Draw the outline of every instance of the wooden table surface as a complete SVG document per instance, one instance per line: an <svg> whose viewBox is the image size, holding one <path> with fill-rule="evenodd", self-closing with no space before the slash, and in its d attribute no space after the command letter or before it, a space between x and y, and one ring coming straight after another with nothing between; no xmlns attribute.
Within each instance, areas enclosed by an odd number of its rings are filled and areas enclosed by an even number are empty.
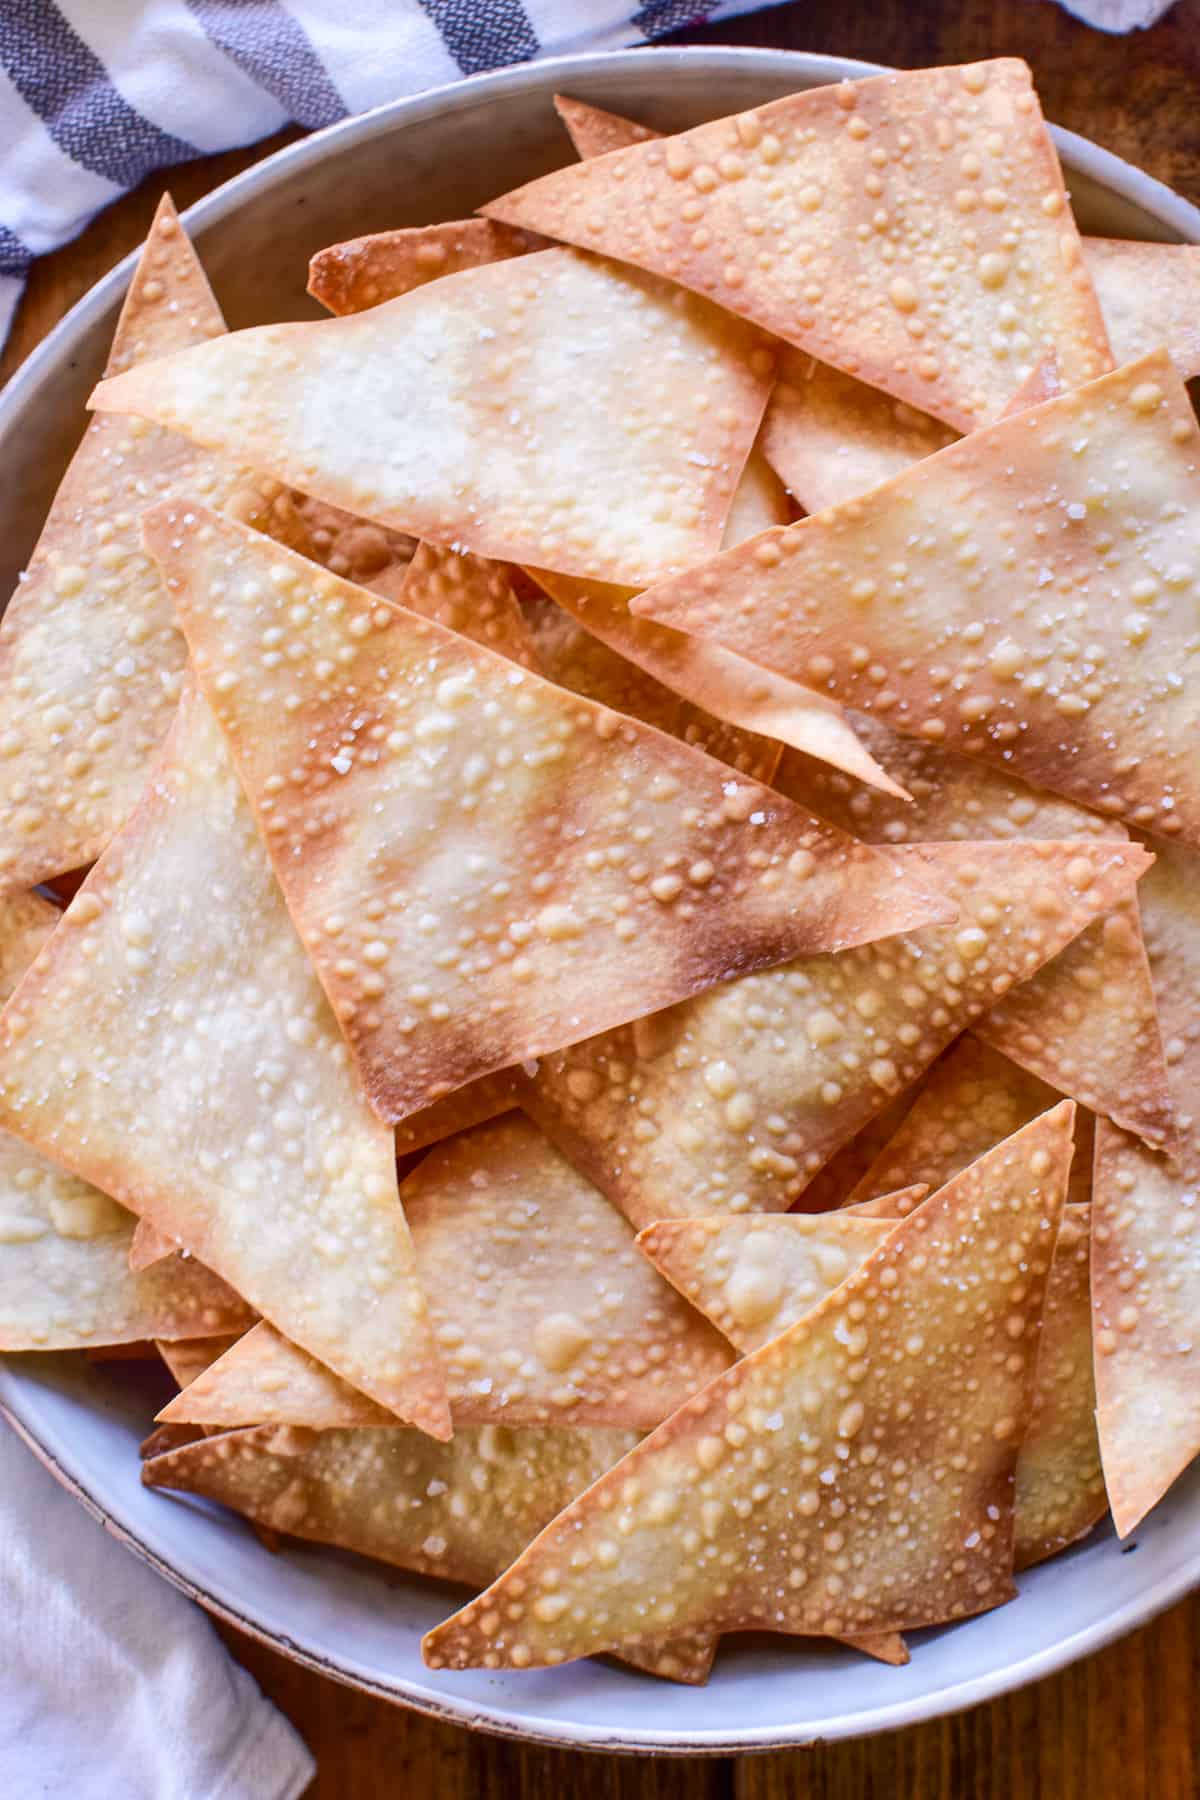
<svg viewBox="0 0 1200 1800"><path fill-rule="evenodd" d="M531 1749L447 1727L319 1678L227 1629L225 1639L311 1744L320 1769L309 1800L558 1800L792 1800L1077 1800L1189 1800L1200 1793L1200 1601L1197 1596L1110 1649L1034 1687L942 1722L847 1744L765 1756L704 1760L636 1759ZM1200 0L1184 0L1153 30L1117 39L1087 29L1047 0L804 0L727 24L683 31L670 41L751 44L833 53L907 66L957 62L1001 54L1022 55L1031 63L1048 117L1092 137L1200 203ZM69 306L144 235L162 183L156 179L102 215L74 244L37 264L0 368L6 377ZM299 133L292 130L251 148L194 162L170 173L170 186L181 207ZM677 18L689 9L677 0L650 0L643 13Z"/></svg>

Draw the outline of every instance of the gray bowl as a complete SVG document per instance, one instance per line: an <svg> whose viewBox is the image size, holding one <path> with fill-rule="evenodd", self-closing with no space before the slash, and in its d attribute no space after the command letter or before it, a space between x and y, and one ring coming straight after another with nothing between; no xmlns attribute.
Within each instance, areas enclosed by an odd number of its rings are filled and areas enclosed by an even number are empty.
<svg viewBox="0 0 1200 1800"><path fill-rule="evenodd" d="M1180 1481L1131 1542L1120 1546L1107 1528L1023 1578L1013 1604L950 1629L913 1634L911 1665L893 1671L831 1646L763 1639L727 1640L707 1689L675 1689L607 1662L589 1661L548 1672L432 1673L420 1662L419 1637L457 1603L452 1591L310 1546L269 1555L243 1522L206 1503L141 1488L137 1445L147 1429L154 1398L128 1372L98 1371L75 1356L0 1358L0 1408L47 1465L115 1535L205 1606L297 1660L358 1687L458 1723L557 1745L694 1754L763 1749L900 1727L968 1706L1045 1675L1139 1625L1200 1582L1200 1468ZM549 100L559 90L671 130L841 77L878 72L869 65L783 52L708 48L630 52L554 60L464 82L376 110L286 148L200 202L186 216L232 326L315 314L304 292L307 257L324 244L370 230L464 215L489 197L571 158ZM0 395L0 450L7 477L0 501L0 592L10 591L83 423L83 400L100 371L133 259L127 259L73 310ZM1200 212L1142 173L1077 136L1056 133L1081 225L1090 233L1200 242Z"/></svg>

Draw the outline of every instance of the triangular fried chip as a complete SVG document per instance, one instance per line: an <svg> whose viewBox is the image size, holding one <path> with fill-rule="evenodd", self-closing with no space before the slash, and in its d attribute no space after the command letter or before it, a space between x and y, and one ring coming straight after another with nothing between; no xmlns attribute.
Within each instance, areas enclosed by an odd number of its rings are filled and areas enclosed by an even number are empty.
<svg viewBox="0 0 1200 1800"><path fill-rule="evenodd" d="M976 1034L1058 1091L1114 1119L1159 1149L1174 1143L1174 1123L1153 988L1144 945L1136 896L1129 896L1080 935L1029 981L1013 990L975 1025ZM949 750L903 738L869 715L854 714L850 720L869 750L898 776L912 796L904 805L865 791L812 760L786 755L777 774L778 786L798 803L870 842L1124 836L1123 828L1054 795L1038 791L1004 769L988 767ZM1051 1100L1043 1093L1038 1111Z"/></svg>
<svg viewBox="0 0 1200 1800"><path fill-rule="evenodd" d="M0 1132L0 1351L61 1350L155 1338L175 1339L246 1329L254 1315L230 1288L196 1260L172 1254L141 1273L131 1270L128 1257L135 1221L124 1207L5 1132Z"/></svg>
<svg viewBox="0 0 1200 1800"><path fill-rule="evenodd" d="M652 128L637 123L625 117L569 97L556 94L554 98L555 109L563 123L580 158L585 160L657 138L662 135Z"/></svg>
<svg viewBox="0 0 1200 1800"><path fill-rule="evenodd" d="M821 1167L795 1203L796 1209L805 1213L815 1214L841 1207L854 1187L890 1141L913 1102L920 1083L898 1094L877 1113Z"/></svg>
<svg viewBox="0 0 1200 1800"><path fill-rule="evenodd" d="M829 1634L909 1627L963 1617L1011 1597L1013 1469L1031 1403L1043 1297L1070 1159L1072 1103L1067 1102L979 1161L897 1226L859 1269L807 1316L733 1367L629 1454L546 1529L493 1587L425 1638L425 1659L432 1667L522 1667L557 1663L654 1633L749 1627Z"/></svg>
<svg viewBox="0 0 1200 1800"><path fill-rule="evenodd" d="M396 1187L393 1137L374 1119L353 1079L343 1042L286 912L219 729L197 691L189 684L160 763L131 819L109 846L0 1018L0 1123L141 1214L229 1280L253 1307L382 1404L434 1431L449 1431L449 1414Z"/></svg>
<svg viewBox="0 0 1200 1800"><path fill-rule="evenodd" d="M207 1329L206 1320L242 1327L253 1317L234 1293L201 1265L174 1256L150 1281L131 1274L130 1253L136 1221L106 1195L47 1160L18 1139L0 1131L0 1350L32 1350L129 1345L157 1332L176 1338ZM0 1003L6 1002L63 917L58 908L32 892L0 897Z"/></svg>
<svg viewBox="0 0 1200 1800"><path fill-rule="evenodd" d="M129 1249L130 1268L136 1271L151 1267L156 1262L180 1249L178 1241L156 1228L147 1218L138 1218Z"/></svg>
<svg viewBox="0 0 1200 1800"><path fill-rule="evenodd" d="M645 1228L638 1236L639 1249L743 1353L754 1351L808 1313L867 1260L895 1226L889 1219L854 1218L838 1213L822 1216L783 1214L664 1220ZM923 1187L906 1190L896 1216L906 1214L929 1190Z"/></svg>
<svg viewBox="0 0 1200 1800"><path fill-rule="evenodd" d="M329 246L317 252L309 262L308 292L336 316L361 312L443 277L545 248L546 240L490 220L475 218L371 234Z"/></svg>
<svg viewBox="0 0 1200 1800"><path fill-rule="evenodd" d="M775 346L778 375L766 410L760 441L767 461L809 513L876 486L920 458L954 440L958 434L935 419L781 341ZM578 101L555 96L555 105L581 158L588 158L660 137L659 132ZM749 531L732 538L727 531L726 544L742 541Z"/></svg>
<svg viewBox="0 0 1200 1800"><path fill-rule="evenodd" d="M752 330L708 304L636 272L560 249L467 271L363 313L339 319L256 327L156 362L152 376L137 368L97 387L91 403L103 411L137 413L253 462L272 475L362 517L481 554L640 587L715 551L767 398L773 362Z"/></svg>
<svg viewBox="0 0 1200 1800"><path fill-rule="evenodd" d="M397 1155L405 1156L490 1120L510 1110L518 1104L521 1090L520 1071L504 1069L470 1083L400 1121L396 1128Z"/></svg>
<svg viewBox="0 0 1200 1800"><path fill-rule="evenodd" d="M881 484L915 461L952 441L957 434L930 416L797 350L781 345L779 375L764 422L763 442L768 458L808 512L818 511ZM1096 291L1115 363L1125 363L1165 344L1185 380L1200 374L1200 250L1193 246L1083 237L1083 263ZM555 96L555 105L581 158L598 156L661 136L649 128L582 102ZM1039 397L1050 398L1056 386Z"/></svg>
<svg viewBox="0 0 1200 1800"><path fill-rule="evenodd" d="M61 909L34 892L17 892L0 897L0 1005L6 1002L62 917Z"/></svg>
<svg viewBox="0 0 1200 1800"><path fill-rule="evenodd" d="M1015 1480L1014 1563L1019 1570L1052 1556L1088 1532L1108 1508L1097 1433L1089 1273L1090 1206L1093 1118L1077 1109L1070 1177L1045 1298L1032 1409L1019 1454ZM872 1214L871 1222L893 1222L913 1209L908 1196L923 1192L917 1189L854 1207L853 1214ZM1084 1195L1084 1204L1069 1203L1074 1192Z"/></svg>
<svg viewBox="0 0 1200 1800"><path fill-rule="evenodd" d="M268 478L249 483L224 510L310 560L389 599L399 599L417 545L411 536L382 527Z"/></svg>
<svg viewBox="0 0 1200 1800"><path fill-rule="evenodd" d="M658 1266L743 1352L751 1352L801 1318L865 1261L900 1218L905 1217L929 1190L921 1185L881 1199L877 1218L838 1214L819 1219L788 1215L661 1222L640 1233L639 1244ZM1107 1507L1095 1427L1088 1275L1088 1207L1068 1205L1064 1209L1046 1293L1033 1404L1016 1469L1014 1543L1016 1567L1023 1568L1057 1552L1090 1529Z"/></svg>
<svg viewBox="0 0 1200 1800"><path fill-rule="evenodd" d="M530 571L558 604L603 643L697 707L733 725L789 745L892 794L903 793L858 741L840 708L794 682L782 680L739 657L647 619L636 618L628 609L634 591L599 582L586 582L536 569Z"/></svg>
<svg viewBox="0 0 1200 1800"><path fill-rule="evenodd" d="M1097 1436L1089 1290L1089 1207L1069 1205L1064 1209L1046 1293L1033 1406L1016 1469L1015 1567L1023 1569L1056 1553L1089 1531L1108 1509Z"/></svg>
<svg viewBox="0 0 1200 1800"><path fill-rule="evenodd" d="M808 513L816 512L863 494L955 440L958 434L936 419L793 348L777 351L778 376L763 424L761 445L769 461ZM1200 248L1086 238L1082 239L1083 263L1092 279L1117 365L1128 363L1165 344L1184 379L1200 374ZM1061 392L1061 380L1048 380L1048 365L1044 362L1010 401L1006 415Z"/></svg>
<svg viewBox="0 0 1200 1800"><path fill-rule="evenodd" d="M807 949L867 941L948 910L919 891L915 866L862 846L674 739L576 697L434 623L380 602L202 508L151 513L146 532L174 593L200 676L230 739L292 912L350 1041L375 1108L393 1122L481 1074L523 1062L736 973Z"/></svg>
<svg viewBox="0 0 1200 1800"><path fill-rule="evenodd" d="M956 439L959 434L935 418L790 346L778 356L778 376L764 420L761 441L763 453L807 513L819 512L876 487Z"/></svg>
<svg viewBox="0 0 1200 1800"><path fill-rule="evenodd" d="M573 610L552 600L546 593L521 602L531 632L539 666L548 679L589 699L666 732L726 763L754 780L768 782L779 765L780 743L729 724L692 702L594 634ZM601 588L601 592L622 594L622 590ZM548 586L554 578L544 576Z"/></svg>
<svg viewBox="0 0 1200 1800"><path fill-rule="evenodd" d="M203 1439L204 1435L199 1429L186 1426L175 1426L166 1425L157 1427L142 1440L139 1446L139 1457L143 1462L152 1458L183 1447ZM271 1548L263 1533L258 1533L266 1548Z"/></svg>
<svg viewBox="0 0 1200 1800"><path fill-rule="evenodd" d="M895 794L899 791L886 772L860 745L839 708L797 684L778 679L742 659L650 621L633 618L628 607L633 590L534 569L529 571L548 594L594 638L676 697L677 722L696 727L673 732L717 755L723 754L706 740L721 720L738 729L740 744L748 730L769 745L788 744ZM733 545L791 517L785 495L765 461L753 453L743 472L726 525L724 544ZM618 704L630 694L612 696L576 688L670 731L674 726L648 714L644 705Z"/></svg>
<svg viewBox="0 0 1200 1800"><path fill-rule="evenodd" d="M204 1494L275 1530L312 1541L332 1543L408 1570L478 1586L490 1581L517 1556L538 1528L635 1445L636 1434L602 1429L463 1427L444 1445L415 1430L311 1432L297 1427L267 1427L216 1436L144 1465L144 1483Z"/></svg>
<svg viewBox="0 0 1200 1800"><path fill-rule="evenodd" d="M1185 676L1193 644L1200 528L1197 428L1187 391L1163 351L964 439L862 498L753 540L685 576L639 596L631 606L813 685L915 737L997 761L1032 782L1156 832L1200 840L1200 687Z"/></svg>
<svg viewBox="0 0 1200 1800"><path fill-rule="evenodd" d="M535 672L539 667L533 642L516 597L501 565L481 557L424 543L419 546L396 597L399 604L449 629L467 636Z"/></svg>
<svg viewBox="0 0 1200 1800"><path fill-rule="evenodd" d="M416 1432L309 1431L277 1426L226 1434L151 1458L142 1469L146 1485L199 1493L233 1508L261 1527L319 1543L332 1544L398 1567L478 1587L495 1577L548 1519L637 1441L631 1433L561 1427L517 1430L486 1426L462 1428L448 1445L439 1445ZM715 1636L698 1634L678 1641L643 1645L629 1658L639 1667L673 1680L704 1681L711 1663Z"/></svg>
<svg viewBox="0 0 1200 1800"><path fill-rule="evenodd" d="M772 740L787 743L895 792L884 771L861 749L838 708L811 692L653 622L634 620L627 610L631 589L535 570L539 583L619 656L654 678L647 707L627 675L617 684L611 663L599 671L616 690L616 696L568 681L566 685L681 736L764 780L771 770L758 768L744 734L755 733L755 748L769 755ZM726 520L723 543L728 546L790 519L792 513L779 482L762 458L752 453L745 465ZM494 571L488 579L500 590L509 586L502 572L479 558L466 558L477 585L452 614L420 600L423 588L401 593L400 601L452 628L462 630L489 567ZM382 240L359 240L358 252L378 241L383 268L377 277L348 294L332 310L349 313L388 297L391 238L410 234L383 234ZM670 706L669 723L656 715L659 683L679 696ZM473 252L481 263L518 253L501 239L492 258L485 255L486 239ZM505 642L479 631L467 633L505 654L516 653ZM509 623L511 614L499 593L492 608ZM631 142L649 134L630 124ZM721 730L721 720L737 728L736 736ZM615 126L622 124L614 115L599 115ZM454 552L444 551L448 565L453 566ZM595 111L580 105L580 115Z"/></svg>
<svg viewBox="0 0 1200 1800"><path fill-rule="evenodd" d="M965 431L995 418L1046 350L1055 349L1066 381L1082 383L1109 366L1103 320L1087 277L1058 162L1026 65L1012 58L952 68L910 71L812 89L682 133L555 171L480 209L490 217L618 257L684 284L818 357Z"/></svg>
<svg viewBox="0 0 1200 1800"><path fill-rule="evenodd" d="M400 1188L434 1334L442 1353L454 1423L539 1424L565 1422L644 1429L657 1424L729 1363L729 1352L715 1331L669 1287L639 1251L628 1223L526 1119L515 1113L435 1147ZM259 1327L162 1413L163 1420L225 1425L293 1423L322 1427L395 1423L276 1334Z"/></svg>
<svg viewBox="0 0 1200 1800"><path fill-rule="evenodd" d="M1009 402L1003 417L1011 417L1029 408L1057 397L1063 392L1056 356L1051 352L1037 364Z"/></svg>
<svg viewBox="0 0 1200 1800"><path fill-rule="evenodd" d="M812 513L876 486L951 441L959 434L939 421L781 341L776 350L778 376L764 418L760 440L765 457L806 511ZM555 96L555 105L582 159L659 137L659 133L588 104Z"/></svg>
<svg viewBox="0 0 1200 1800"><path fill-rule="evenodd" d="M267 1425L294 1426L320 1431L362 1427L403 1429L394 1414L345 1382L263 1320L252 1329L224 1347L220 1355L205 1362L156 1416L159 1422L171 1424L191 1423L215 1430Z"/></svg>
<svg viewBox="0 0 1200 1800"><path fill-rule="evenodd" d="M140 514L149 502L187 489L220 506L247 479L183 438L136 420L93 418L58 490L26 572L5 611L0 634L0 886L19 889L93 861L131 810L173 715L187 654L158 572L140 543ZM111 375L224 333L223 319L169 197L162 198L117 326L107 368Z"/></svg>
<svg viewBox="0 0 1200 1800"><path fill-rule="evenodd" d="M1200 375L1200 246L1087 238L1083 240L1084 261L1100 302L1116 363L1130 362L1159 347L1166 347L1181 377L1186 380Z"/></svg>
<svg viewBox="0 0 1200 1800"><path fill-rule="evenodd" d="M544 1060L522 1103L571 1158L639 1227L661 1218L787 1209L819 1168L895 1095L911 1085L953 1038L1003 992L1028 977L1096 915L1109 910L1145 863L1140 846L1099 841L1073 844L919 845L894 852L925 866L960 909L956 923L753 975Z"/></svg>
<svg viewBox="0 0 1200 1800"><path fill-rule="evenodd" d="M1200 1385L1194 1371L1200 1303L1200 1113L1196 1098L1200 1075L1200 857L1178 846L1156 846L1156 862L1147 879L1143 915L1181 1136L1175 1161L1166 1160L1100 1120L1097 1127L1092 1220L1092 1296L1099 1433L1108 1495L1118 1534L1128 1535L1200 1449Z"/></svg>
<svg viewBox="0 0 1200 1800"><path fill-rule="evenodd" d="M224 1334L175 1342L157 1339L155 1347L177 1385L182 1389L189 1385L237 1341L237 1335Z"/></svg>
<svg viewBox="0 0 1200 1800"><path fill-rule="evenodd" d="M965 1035L933 1066L897 1131L858 1181L848 1197L851 1204L871 1201L874 1217L902 1217L910 1208L896 1201L896 1190L913 1180L938 1189L974 1159L1054 1105L1063 1097L1054 1089L971 1035ZM1076 1153L1072 1163L1069 1199L1086 1201L1090 1196L1092 1116L1080 1107L1076 1115Z"/></svg>
<svg viewBox="0 0 1200 1800"><path fill-rule="evenodd" d="M544 673L530 629L502 566L466 552L457 552L429 544L420 544L395 595L400 604L472 638L528 668ZM473 1082L398 1123L396 1136L398 1154L406 1155L505 1112L516 1104L516 1078L511 1071L503 1070Z"/></svg>

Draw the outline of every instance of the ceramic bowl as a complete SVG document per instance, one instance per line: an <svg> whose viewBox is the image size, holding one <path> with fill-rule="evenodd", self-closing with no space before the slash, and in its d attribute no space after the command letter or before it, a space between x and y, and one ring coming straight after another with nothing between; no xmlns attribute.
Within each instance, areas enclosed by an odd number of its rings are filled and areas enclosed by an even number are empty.
<svg viewBox="0 0 1200 1800"><path fill-rule="evenodd" d="M1200 1466L1179 1482L1132 1541L1120 1546L1106 1527L1058 1559L1023 1575L1015 1602L958 1626L912 1634L912 1663L895 1671L831 1646L756 1638L727 1640L706 1689L679 1689L596 1659L545 1672L431 1673L420 1660L420 1635L458 1603L446 1588L315 1547L291 1546L270 1556L241 1520L201 1501L142 1489L137 1451L157 1398L129 1365L96 1369L73 1355L0 1358L0 1406L48 1467L128 1546L211 1610L318 1671L458 1723L557 1745L696 1754L761 1749L892 1729L965 1707L1042 1676L1137 1626L1200 1581ZM707 48L640 51L561 59L485 76L384 107L289 146L201 201L186 217L232 326L316 313L304 290L307 256L322 245L366 231L465 215L481 202L572 157L549 102L558 90L673 130L805 88L877 71L867 65L791 53ZM99 283L28 360L0 398L0 593L11 590L83 421L83 402L101 367L133 259ZM1083 139L1061 131L1057 137L1082 228L1093 233L1200 242L1200 213L1155 181Z"/></svg>

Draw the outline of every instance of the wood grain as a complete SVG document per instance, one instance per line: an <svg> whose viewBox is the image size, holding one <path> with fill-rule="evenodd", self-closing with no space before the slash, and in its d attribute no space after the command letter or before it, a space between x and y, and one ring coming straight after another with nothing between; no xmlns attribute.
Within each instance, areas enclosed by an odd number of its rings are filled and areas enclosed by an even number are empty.
<svg viewBox="0 0 1200 1800"><path fill-rule="evenodd" d="M949 1720L852 1743L768 1756L705 1760L632 1759L538 1750L444 1726L320 1678L223 1626L221 1634L303 1734L319 1759L314 1800L657 1800L977 1800L1189 1800L1200 1794L1200 1601L1192 1599L1114 1647L1032 1687ZM739 43L800 49L912 66L1006 54L1024 55L1033 66L1047 115L1137 163L1193 200L1200 201L1200 0L1182 0L1156 28L1120 40L1089 30L1046 0L804 0L720 26L687 30L666 41ZM101 216L75 243L36 266L0 371L4 378L94 281L141 240L162 184L157 178ZM182 206L299 134L289 130L261 144L172 170L169 184ZM689 12L683 0L649 0L641 16L666 22Z"/></svg>

